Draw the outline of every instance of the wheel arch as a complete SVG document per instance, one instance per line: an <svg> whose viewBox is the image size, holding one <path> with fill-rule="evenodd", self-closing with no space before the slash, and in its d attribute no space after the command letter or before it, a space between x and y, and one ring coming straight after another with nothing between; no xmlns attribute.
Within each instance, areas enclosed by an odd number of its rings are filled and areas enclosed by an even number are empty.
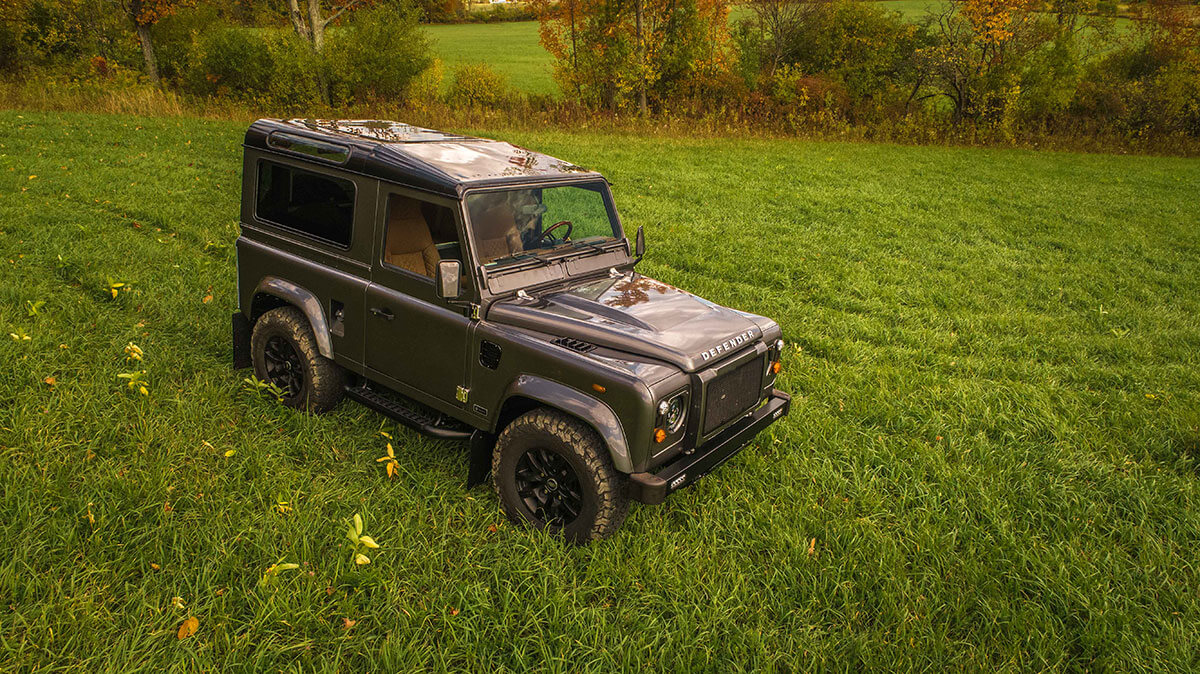
<svg viewBox="0 0 1200 674"><path fill-rule="evenodd" d="M580 419L598 434L609 453L615 467L619 472L628 473L633 471L632 459L622 424L617 416L608 405L594 397L561 383L530 375L521 375L510 384L503 398L494 429L496 434L501 433L506 426L519 416L538 407L548 407Z"/></svg>
<svg viewBox="0 0 1200 674"><path fill-rule="evenodd" d="M321 303L315 294L292 282L273 276L266 276L258 283L252 296L249 319L252 326L261 315L273 309L283 306L294 306L306 316L312 328L320 354L326 358L333 359L333 351L329 328Z"/></svg>

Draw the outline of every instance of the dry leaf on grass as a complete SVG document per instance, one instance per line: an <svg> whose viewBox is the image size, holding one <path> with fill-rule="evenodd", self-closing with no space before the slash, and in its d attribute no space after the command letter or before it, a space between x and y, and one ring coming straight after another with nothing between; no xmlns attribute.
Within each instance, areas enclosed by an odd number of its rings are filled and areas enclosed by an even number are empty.
<svg viewBox="0 0 1200 674"><path fill-rule="evenodd" d="M178 630L177 637L180 640L187 638L195 634L198 629L199 623L198 618L191 616L182 622Z"/></svg>

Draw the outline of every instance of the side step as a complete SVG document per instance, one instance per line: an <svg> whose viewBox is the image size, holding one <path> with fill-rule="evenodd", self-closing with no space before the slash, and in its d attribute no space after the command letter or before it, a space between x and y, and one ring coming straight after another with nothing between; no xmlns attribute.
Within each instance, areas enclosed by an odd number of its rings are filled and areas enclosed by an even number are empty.
<svg viewBox="0 0 1200 674"><path fill-rule="evenodd" d="M449 440L468 440L472 435L472 429L461 426L457 427L442 425L449 420L439 414L426 412L403 403L392 396L364 386L347 386L345 392L348 397L413 429L435 438Z"/></svg>

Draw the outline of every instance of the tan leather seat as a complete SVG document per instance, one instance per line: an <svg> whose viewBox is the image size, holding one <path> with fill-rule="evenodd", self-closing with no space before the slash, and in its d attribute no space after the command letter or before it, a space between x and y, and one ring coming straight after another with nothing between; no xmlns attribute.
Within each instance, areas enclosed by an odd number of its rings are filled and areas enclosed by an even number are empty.
<svg viewBox="0 0 1200 674"><path fill-rule="evenodd" d="M501 195L496 202L481 212L478 218L473 218L475 238L482 263L507 256L524 250L512 210Z"/></svg>
<svg viewBox="0 0 1200 674"><path fill-rule="evenodd" d="M436 272L439 256L427 223L416 200L396 197L391 200L384 259L389 264L432 278Z"/></svg>

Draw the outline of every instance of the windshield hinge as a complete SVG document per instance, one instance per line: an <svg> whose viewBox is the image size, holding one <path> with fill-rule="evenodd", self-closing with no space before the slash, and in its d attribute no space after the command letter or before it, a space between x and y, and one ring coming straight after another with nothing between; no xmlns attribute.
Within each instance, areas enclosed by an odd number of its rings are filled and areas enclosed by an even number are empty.
<svg viewBox="0 0 1200 674"><path fill-rule="evenodd" d="M481 310L480 305L476 304L471 304L469 308L469 317L473 320L480 320Z"/></svg>

